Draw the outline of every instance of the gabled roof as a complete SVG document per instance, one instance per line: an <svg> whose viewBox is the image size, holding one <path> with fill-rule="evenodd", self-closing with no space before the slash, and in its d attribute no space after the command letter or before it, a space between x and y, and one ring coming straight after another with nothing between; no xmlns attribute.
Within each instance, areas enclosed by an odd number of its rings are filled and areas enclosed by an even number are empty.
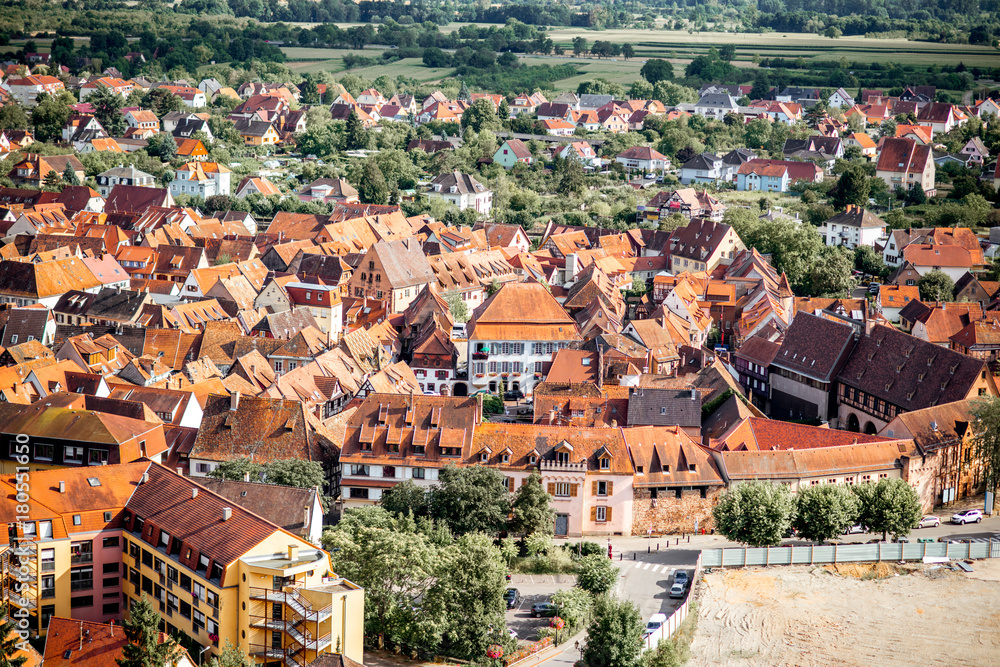
<svg viewBox="0 0 1000 667"><path fill-rule="evenodd" d="M630 389L628 407L628 426L677 426L700 428L702 403L698 390L686 390L647 388Z"/></svg>
<svg viewBox="0 0 1000 667"><path fill-rule="evenodd" d="M830 382L854 343L854 327L801 311L793 320L786 332L780 349L772 362L775 365L823 382Z"/></svg>

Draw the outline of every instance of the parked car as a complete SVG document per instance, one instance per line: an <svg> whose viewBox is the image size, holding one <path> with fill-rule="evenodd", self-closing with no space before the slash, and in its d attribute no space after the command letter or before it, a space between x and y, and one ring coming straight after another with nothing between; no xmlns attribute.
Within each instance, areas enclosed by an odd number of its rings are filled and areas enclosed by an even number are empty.
<svg viewBox="0 0 1000 667"><path fill-rule="evenodd" d="M651 615L643 634L644 639L657 630L666 622L666 615L661 613Z"/></svg>
<svg viewBox="0 0 1000 667"><path fill-rule="evenodd" d="M505 392L504 396L504 400L509 401L515 401L520 399L524 397L523 392L515 389Z"/></svg>
<svg viewBox="0 0 1000 667"><path fill-rule="evenodd" d="M878 294L880 289L880 283L871 282L868 287L868 292L871 294Z"/></svg>
<svg viewBox="0 0 1000 667"><path fill-rule="evenodd" d="M677 570L674 574L674 583L680 583L686 586L689 582L689 576L687 570Z"/></svg>
<svg viewBox="0 0 1000 667"><path fill-rule="evenodd" d="M983 515L981 510L975 509L969 509L967 510L961 511L955 514L951 518L951 522L957 524L964 524L972 522L979 523L982 521Z"/></svg>
<svg viewBox="0 0 1000 667"><path fill-rule="evenodd" d="M532 604L531 616L535 618L544 617L552 617L556 616L558 608L555 604L547 602Z"/></svg>
<svg viewBox="0 0 1000 667"><path fill-rule="evenodd" d="M674 583L671 587L669 594L669 598L683 598L686 592L687 587L686 584L680 583Z"/></svg>
<svg viewBox="0 0 1000 667"><path fill-rule="evenodd" d="M844 530L844 535L859 534L863 534L867 531L859 524L849 526Z"/></svg>
<svg viewBox="0 0 1000 667"><path fill-rule="evenodd" d="M920 520L918 524L918 528L934 527L938 527L940 524L940 518L936 516L931 515L927 515Z"/></svg>
<svg viewBox="0 0 1000 667"><path fill-rule="evenodd" d="M505 593L505 597L507 608L510 609L517 607L521 600L521 597L517 588L508 588Z"/></svg>

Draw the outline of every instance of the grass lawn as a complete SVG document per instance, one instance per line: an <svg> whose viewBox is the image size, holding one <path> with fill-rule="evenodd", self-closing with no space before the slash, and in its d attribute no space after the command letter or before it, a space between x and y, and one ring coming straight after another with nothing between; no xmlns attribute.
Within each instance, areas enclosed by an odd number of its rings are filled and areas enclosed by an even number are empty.
<svg viewBox="0 0 1000 667"><path fill-rule="evenodd" d="M348 72L358 76L373 80L379 76L386 75L394 78L401 75L406 77L413 78L421 82L430 82L437 81L448 76L453 72L455 68L431 68L424 66L420 58L405 58L386 65L357 68Z"/></svg>

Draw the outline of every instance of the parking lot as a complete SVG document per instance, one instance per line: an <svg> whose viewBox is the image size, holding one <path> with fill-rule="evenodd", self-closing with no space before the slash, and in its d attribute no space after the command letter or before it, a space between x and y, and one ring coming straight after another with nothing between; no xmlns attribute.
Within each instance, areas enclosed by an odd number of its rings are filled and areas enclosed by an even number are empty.
<svg viewBox="0 0 1000 667"><path fill-rule="evenodd" d="M521 599L517 607L506 612L507 626L517 632L519 642L529 643L540 639L539 630L548 626L551 619L547 617L537 618L531 618L531 607L535 604L549 601L556 590L546 593L542 592L530 594L526 594L522 587L514 585L521 593Z"/></svg>

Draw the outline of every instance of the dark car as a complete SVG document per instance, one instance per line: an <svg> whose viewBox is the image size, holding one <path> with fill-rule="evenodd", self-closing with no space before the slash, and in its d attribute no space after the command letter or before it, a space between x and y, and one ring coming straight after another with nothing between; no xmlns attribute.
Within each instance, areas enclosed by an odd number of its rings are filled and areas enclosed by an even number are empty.
<svg viewBox="0 0 1000 667"><path fill-rule="evenodd" d="M558 608L555 604L547 602L532 604L531 616L536 618L541 617L552 617L556 616Z"/></svg>
<svg viewBox="0 0 1000 667"><path fill-rule="evenodd" d="M508 588L505 593L506 604L508 609L513 609L520 603L521 599L518 589L514 588Z"/></svg>
<svg viewBox="0 0 1000 667"><path fill-rule="evenodd" d="M515 389L507 391L504 395L504 400L511 401L519 400L524 397L523 392Z"/></svg>

